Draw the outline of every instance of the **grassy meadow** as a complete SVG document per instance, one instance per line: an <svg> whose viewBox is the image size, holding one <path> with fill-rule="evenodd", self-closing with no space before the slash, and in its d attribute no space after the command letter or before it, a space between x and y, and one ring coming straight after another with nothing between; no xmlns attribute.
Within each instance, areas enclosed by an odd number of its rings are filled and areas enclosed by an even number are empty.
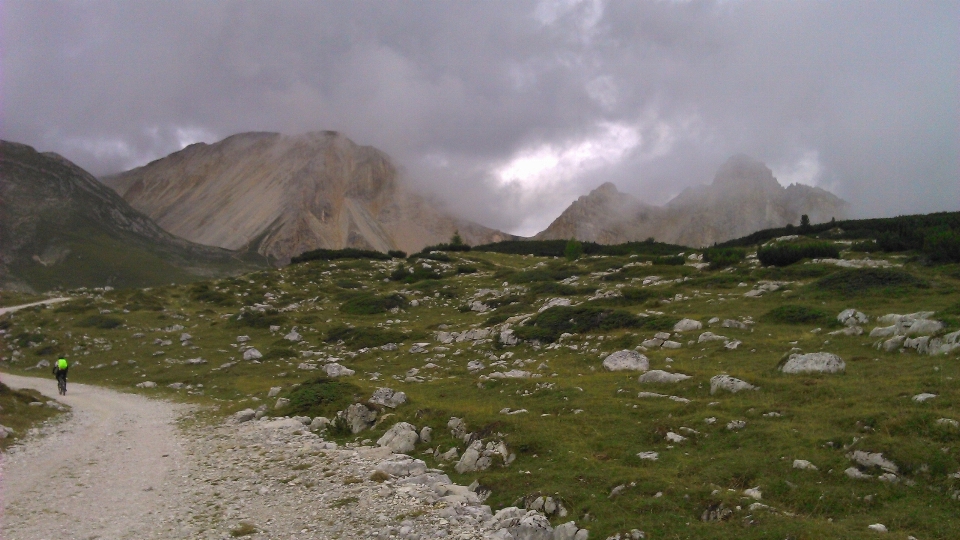
<svg viewBox="0 0 960 540"><path fill-rule="evenodd" d="M408 259L311 261L223 280L145 289L68 291L71 302L23 310L0 319L4 342L2 367L16 374L50 376L35 364L64 353L73 363L70 380L207 405L213 418L265 404L277 415L267 391L278 385L288 398L309 381L317 389L311 412L331 417L351 401L366 401L377 388L387 386L406 393L410 401L394 410L384 409L375 428L356 434L326 435L341 443L375 440L398 420L433 428L433 442L419 445L414 454L466 486L475 481L492 491L487 501L495 510L536 493L558 497L574 520L598 539L640 528L649 538L746 539L874 538L868 525L881 522L898 538L960 538L960 429L938 419L960 420L960 351L938 356L877 349L868 334L881 314L933 311L949 332L960 328L960 266L929 266L905 254L868 254L899 266L886 269L849 269L806 261L783 267L761 267L753 254L726 258L722 269L695 263L687 249L680 265L676 253L585 255L577 259L473 251L428 254ZM426 449L466 448L445 426L454 415L486 441L504 441L516 461L461 475ZM665 330L680 348L648 347L649 367L692 376L679 383L639 383L638 372L608 372L601 365L606 354L635 347ZM846 362L845 373L786 375L776 369L786 353L834 352ZM879 452L898 466L898 483L878 481L881 470L860 467L871 479L852 480L843 471L855 464L846 455L853 450ZM862 335L829 334L843 328L835 316L850 307L870 316ZM725 373L759 387L756 391L710 394L710 378ZM330 356L357 373L332 382L300 364L322 367ZM495 328L486 339L441 344L436 333ZM703 512L722 504L734 512L724 521L702 522ZM673 324L686 317L702 322L703 329L675 334ZM240 335L264 356L256 362L242 360ZM498 340L505 324L522 340L513 346ZM545 302L557 297L571 302L536 315ZM526 370L530 378L490 378L490 374ZM777 284L758 296L744 296L766 281ZM810 461L818 470L794 469L795 458ZM728 339L697 343L706 330ZM739 321L742 328L708 324L713 319ZM688 400L637 396L649 391ZM839 243L843 258L863 258ZM911 398L924 392L938 396L922 403ZM295 326L303 341L284 339ZM686 437L681 443L665 440L669 432ZM640 452L658 452L657 460L640 459ZM483 369L468 371L470 361L482 362ZM424 352L410 352L415 343L426 343ZM136 388L144 381L156 382L156 388ZM724 345L733 339L742 342L735 350ZM743 493L757 487L760 500Z"/></svg>

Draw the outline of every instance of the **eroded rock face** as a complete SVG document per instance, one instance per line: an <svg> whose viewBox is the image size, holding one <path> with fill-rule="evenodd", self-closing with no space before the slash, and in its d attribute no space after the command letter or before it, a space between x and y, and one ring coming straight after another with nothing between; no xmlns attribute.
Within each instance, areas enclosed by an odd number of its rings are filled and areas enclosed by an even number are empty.
<svg viewBox="0 0 960 540"><path fill-rule="evenodd" d="M101 179L134 207L154 219L164 229L194 242L231 249L244 248L255 241L254 250L284 263L297 254L316 248L338 249L348 247L386 251L394 248L413 253L428 245L447 241L456 230L470 244L493 242L515 237L446 215L423 198L408 191L399 181L396 169L387 155L372 147L358 145L339 133L327 131L288 136L275 133L242 133L211 145L198 143L145 166Z"/></svg>

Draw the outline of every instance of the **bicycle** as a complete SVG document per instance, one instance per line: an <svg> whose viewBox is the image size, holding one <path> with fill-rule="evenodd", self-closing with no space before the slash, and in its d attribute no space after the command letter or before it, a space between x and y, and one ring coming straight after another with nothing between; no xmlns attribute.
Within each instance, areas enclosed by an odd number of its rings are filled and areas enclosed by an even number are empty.
<svg viewBox="0 0 960 540"><path fill-rule="evenodd" d="M63 374L58 374L57 378L59 395L65 396L67 392L67 383L65 373Z"/></svg>

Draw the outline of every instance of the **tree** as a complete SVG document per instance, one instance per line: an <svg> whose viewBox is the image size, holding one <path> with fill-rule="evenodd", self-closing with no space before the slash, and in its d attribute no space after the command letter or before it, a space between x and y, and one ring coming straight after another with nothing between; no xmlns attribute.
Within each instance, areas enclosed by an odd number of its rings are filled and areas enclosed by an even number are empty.
<svg viewBox="0 0 960 540"><path fill-rule="evenodd" d="M564 255L567 260L572 261L577 260L583 253L583 247L582 243L578 241L574 238L571 238L567 243L565 248Z"/></svg>
<svg viewBox="0 0 960 540"><path fill-rule="evenodd" d="M459 234L458 229L457 232L456 230L451 238L450 243L450 244L454 246L460 246L464 245L464 242L462 238Z"/></svg>
<svg viewBox="0 0 960 540"><path fill-rule="evenodd" d="M803 214L801 217L800 226L801 230L805 230L809 229L810 225L810 220L808 216L809 215Z"/></svg>

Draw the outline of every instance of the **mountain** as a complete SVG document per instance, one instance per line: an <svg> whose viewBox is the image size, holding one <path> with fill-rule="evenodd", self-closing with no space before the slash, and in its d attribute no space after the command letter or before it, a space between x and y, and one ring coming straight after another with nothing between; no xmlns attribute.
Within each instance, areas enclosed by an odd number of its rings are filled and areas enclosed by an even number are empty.
<svg viewBox="0 0 960 540"><path fill-rule="evenodd" d="M287 136L276 133L242 133L213 144L198 143L139 168L100 179L114 189L135 208L148 215L167 231L198 243L233 249L250 249L284 263L297 254L317 248L338 249L347 247L385 251L392 250L417 251L428 245L449 241L456 230L469 245L515 238L504 233L453 217L440 210L437 205L403 187L390 157L373 147L358 145L339 133L329 131Z"/></svg>
<svg viewBox="0 0 960 540"><path fill-rule="evenodd" d="M833 218L842 219L847 214L848 203L821 188L795 184L785 188L778 183L771 170L762 163L743 155L735 155L719 168L712 184L688 188L662 207L648 205L629 195L619 192L613 184L607 183L571 204L548 228L536 235L534 239L562 239L575 237L580 240L609 244L642 240L652 237L661 242L699 247L744 236L758 230L799 223L802 215L807 214L812 223L828 221Z"/></svg>
<svg viewBox="0 0 960 540"><path fill-rule="evenodd" d="M194 244L165 231L80 167L54 153L39 153L31 146L0 140L0 287L27 290L44 290L56 287L107 286L121 287L158 285L236 273L266 267L266 260L262 257Z"/></svg>

